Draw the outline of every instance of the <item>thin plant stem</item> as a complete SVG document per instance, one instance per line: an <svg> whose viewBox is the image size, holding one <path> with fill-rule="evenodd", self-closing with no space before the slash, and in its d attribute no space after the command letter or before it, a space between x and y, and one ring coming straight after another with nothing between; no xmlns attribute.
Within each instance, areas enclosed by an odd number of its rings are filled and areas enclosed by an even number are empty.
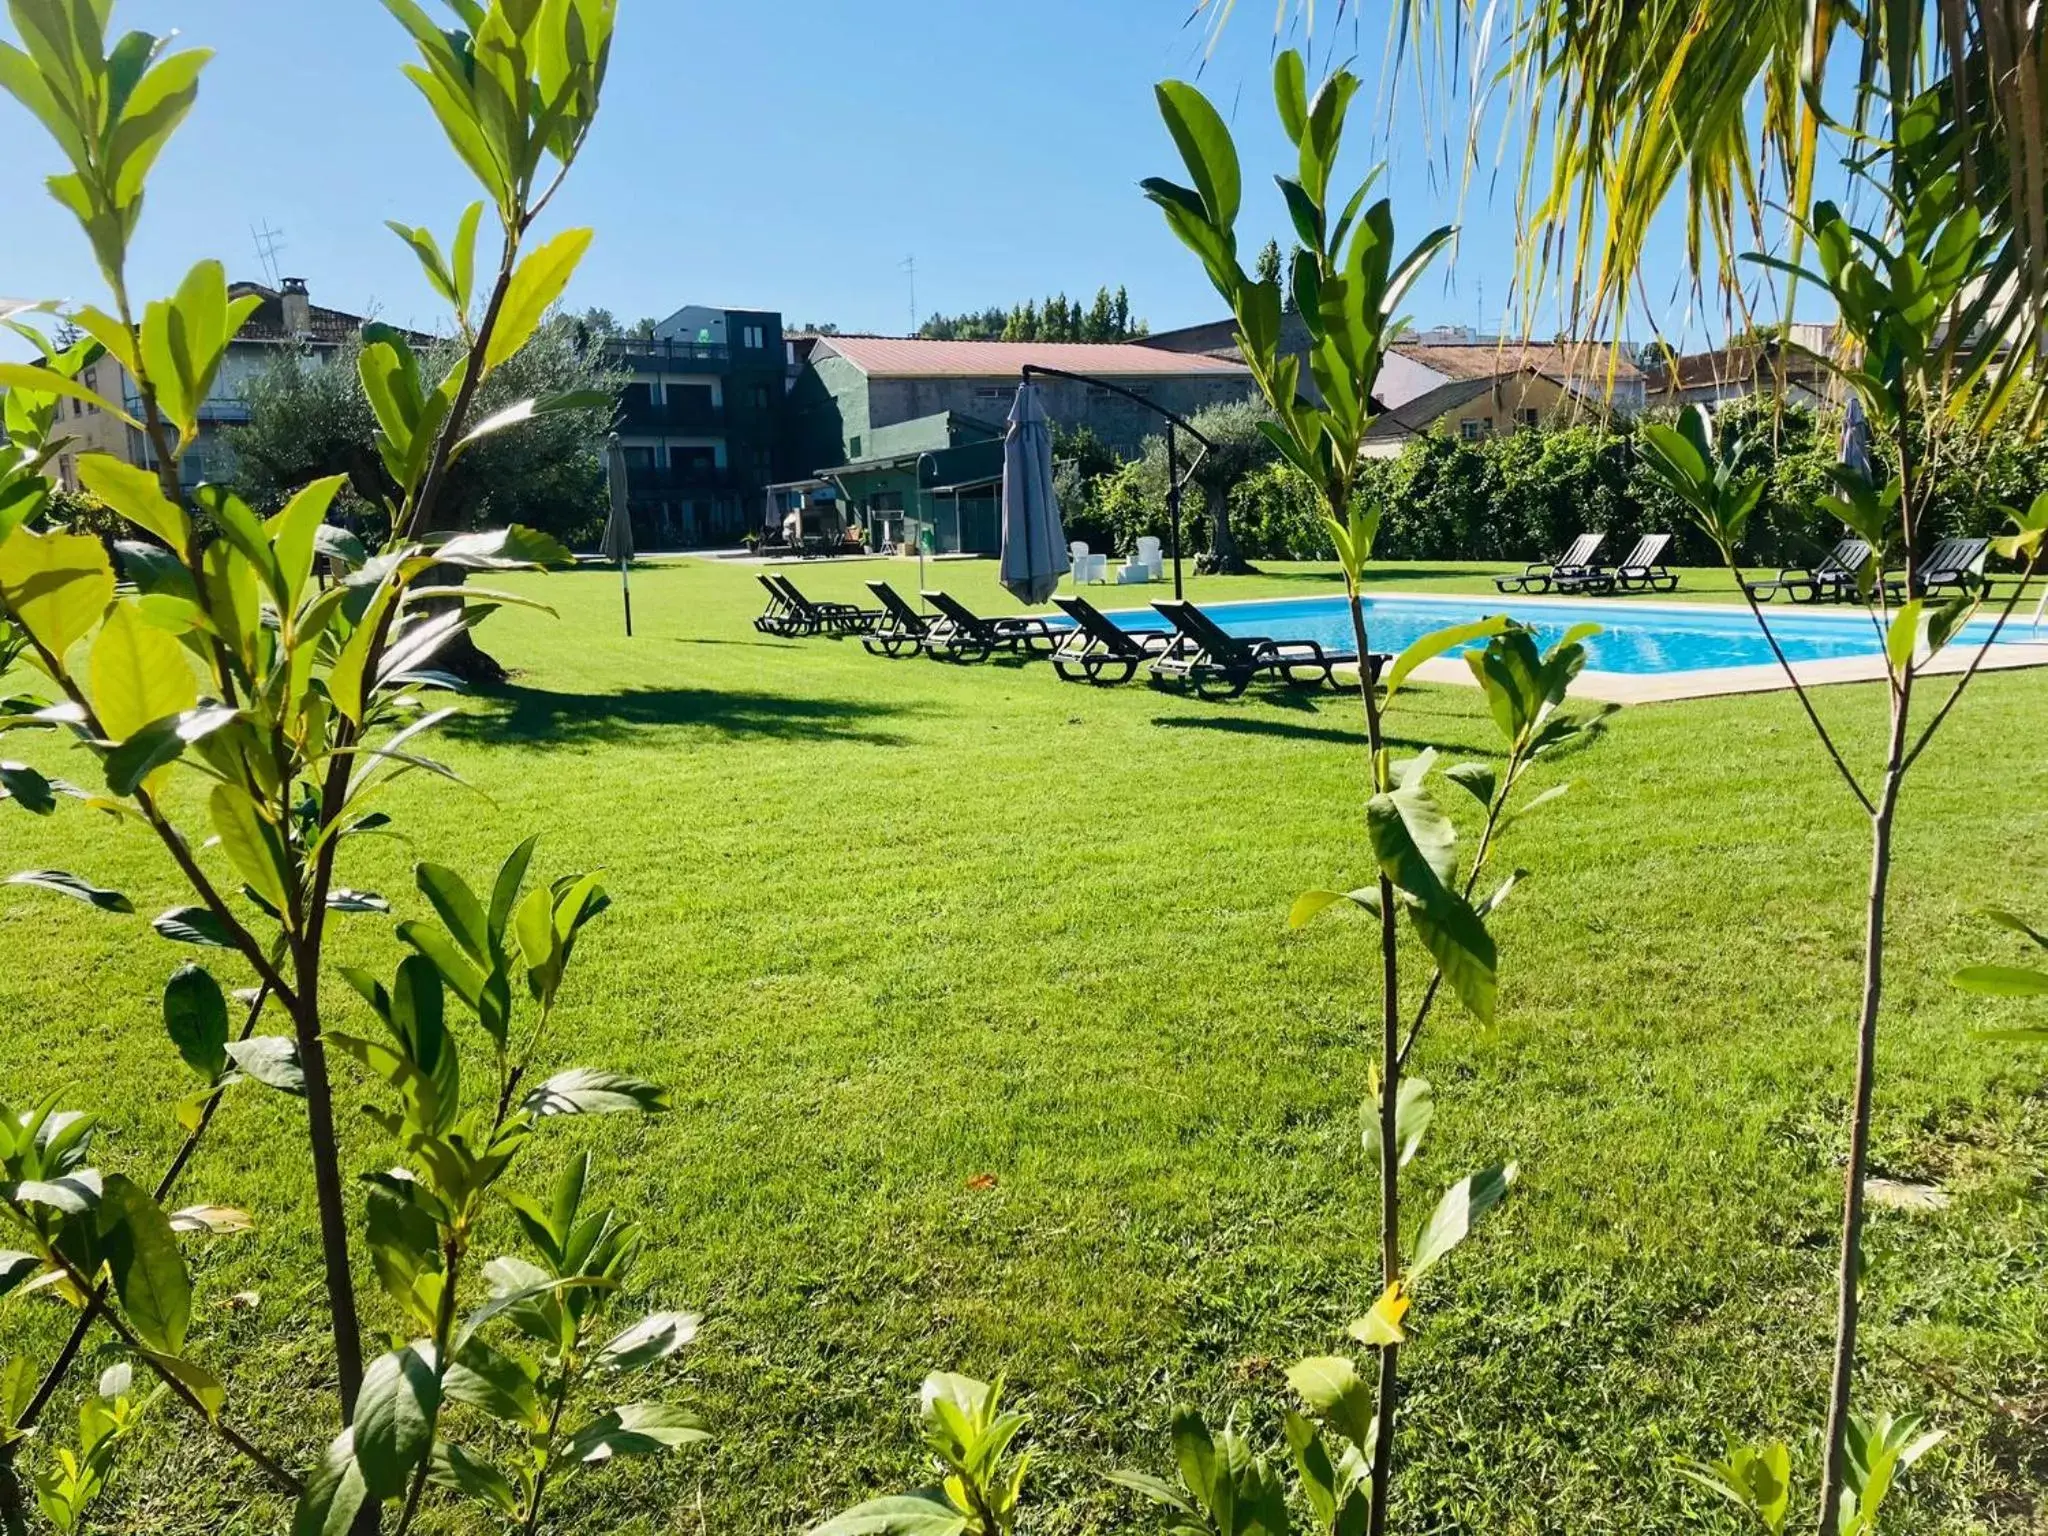
<svg viewBox="0 0 2048 1536"><path fill-rule="evenodd" d="M2030 558L1993 625L1992 632L1982 644L1947 696L1933 714L1906 754L1901 767L1902 772L1911 768L1975 678L1991 645L1995 644L2034 576L2039 560L2038 553Z"/></svg>
<svg viewBox="0 0 2048 1536"><path fill-rule="evenodd" d="M1381 983L1379 1090L1381 1211L1380 1226L1384 1286L1392 1288L1401 1278L1399 1232L1399 1145L1396 1128L1396 1110L1401 1067L1397 917L1392 883L1382 868L1378 875ZM1379 1354L1368 1536L1385 1536L1392 1469L1398 1385L1398 1348L1386 1343ZM1375 693L1368 633L1357 583L1349 584L1350 613L1359 665L1360 700L1366 723L1372 785L1376 793L1383 740L1382 722Z"/></svg>
<svg viewBox="0 0 2048 1536"><path fill-rule="evenodd" d="M1872 854L1866 913L1866 936L1862 997L1858 1023L1857 1055L1837 1281L1836 1325L1823 1464L1821 1536L1833 1536L1836 1506L1846 1479L1846 1435L1851 1403L1860 1314L1861 1242L1865 1212L1864 1172L1867 1165L1878 1021L1883 982L1885 919L1894 825L1901 782L1912 677L1909 665L1893 709L1884 783L1872 821Z"/></svg>
<svg viewBox="0 0 2048 1536"><path fill-rule="evenodd" d="M92 1325L91 1313L81 1312L63 1346L40 1380L36 1390L16 1422L17 1428L30 1429L37 1423L74 1362ZM204 1137L224 1096L218 1089L207 1098L198 1119L156 1185L152 1198L160 1204L167 1199ZM239 1039L247 1040L253 1032L269 994L267 987L261 987L250 1006ZM104 1299L107 1287L104 1281L97 1287L97 1295Z"/></svg>
<svg viewBox="0 0 2048 1536"><path fill-rule="evenodd" d="M1875 812L1873 803L1820 718L1810 698L1765 617L1761 607L1734 562L1731 550L1728 557L1735 582L1745 599L1757 624L1822 745L1847 787L1867 812Z"/></svg>
<svg viewBox="0 0 2048 1536"><path fill-rule="evenodd" d="M81 1298L87 1315L104 1322L132 1355L138 1356L169 1390L220 1437L260 1469L279 1489L296 1497L303 1492L303 1483L292 1473L223 1418L208 1411L192 1389L161 1363L69 1259L51 1249L45 1254L56 1263Z"/></svg>
<svg viewBox="0 0 2048 1536"><path fill-rule="evenodd" d="M457 1295L464 1241L459 1228L447 1236L443 1244L444 1275L437 1312L434 1340L436 1381L444 1381L450 1365L449 1353L457 1314ZM415 1471L394 1535L403 1536L410 1529L422 1499L432 1466L432 1456L423 1456Z"/></svg>
<svg viewBox="0 0 2048 1536"><path fill-rule="evenodd" d="M543 1498L555 1461L555 1442L571 1388L571 1367L565 1359L551 1407L544 1456L537 1470L526 1518L522 1525L523 1536L534 1536L539 1524Z"/></svg>

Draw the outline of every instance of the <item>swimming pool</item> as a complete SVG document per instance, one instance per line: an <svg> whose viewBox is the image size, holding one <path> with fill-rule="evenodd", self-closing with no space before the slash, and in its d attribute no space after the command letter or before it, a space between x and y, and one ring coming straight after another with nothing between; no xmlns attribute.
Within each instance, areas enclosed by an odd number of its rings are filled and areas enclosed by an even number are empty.
<svg viewBox="0 0 2048 1536"><path fill-rule="evenodd" d="M1587 642L1589 670L1643 676L1773 664L1771 649L1745 606L1623 602L1577 602L1504 595L1488 597L1373 597L1364 603L1372 650L1396 653L1427 632L1503 612L1533 628L1546 648L1579 623L1599 623L1602 631ZM1312 639L1333 650L1352 651L1353 639L1347 601L1340 595L1204 604L1204 611L1232 634L1280 639ZM1792 610L1782 606L1768 612L1772 629L1790 661L1802 662L1881 655L1883 638L1863 611ZM1108 615L1126 629L1165 628L1166 620L1148 607L1114 611ZM1989 640L1994 620L1985 617L1969 624L1950 649ZM2031 639L2025 622L2007 624L2000 641Z"/></svg>

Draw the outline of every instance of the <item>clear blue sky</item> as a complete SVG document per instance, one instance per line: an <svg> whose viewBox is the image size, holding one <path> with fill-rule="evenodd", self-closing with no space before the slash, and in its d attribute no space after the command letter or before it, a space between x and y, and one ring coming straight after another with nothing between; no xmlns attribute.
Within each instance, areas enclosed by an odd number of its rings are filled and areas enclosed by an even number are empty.
<svg viewBox="0 0 2048 1536"><path fill-rule="evenodd" d="M1272 7L1246 0L1206 64L1201 28L1185 26L1190 0L624 0L601 120L552 216L599 231L568 298L631 319L695 302L779 309L788 321L902 332L911 316L905 256L916 256L916 304L926 314L1126 283L1136 312L1158 329L1217 317L1220 307L1199 271L1136 188L1141 176L1179 171L1150 96L1154 80L1195 73L1238 129L1248 183L1245 259L1269 233L1285 236L1285 215L1266 172L1289 163L1269 102ZM376 0L119 0L115 26L167 31L216 50L196 110L158 166L134 253L140 291L165 292L193 259L219 254L234 276L260 277L251 226L282 229L281 272L307 277L316 301L430 327L443 321L386 218L450 228L472 189L399 67L411 45ZM100 288L80 233L41 188L56 151L12 100L2 97L0 295L97 299ZM1368 8L1365 21L1324 27L1315 50L1355 56L1368 84L1355 111L1353 174L1383 157L1404 241L1459 214L1459 188L1442 174L1442 122L1428 129L1411 103L1390 119L1372 99L1382 68L1383 9ZM1463 206L1465 234L1455 260L1425 282L1411 306L1417 324L1498 322L1514 268L1512 210L1476 184Z"/></svg>

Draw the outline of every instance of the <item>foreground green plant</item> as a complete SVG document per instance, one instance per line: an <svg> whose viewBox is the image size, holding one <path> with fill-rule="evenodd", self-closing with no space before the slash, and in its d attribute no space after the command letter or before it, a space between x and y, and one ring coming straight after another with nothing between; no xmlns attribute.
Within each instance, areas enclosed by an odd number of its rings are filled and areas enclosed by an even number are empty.
<svg viewBox="0 0 2048 1536"><path fill-rule="evenodd" d="M1818 203L1805 227L1821 270L1790 269L1827 290L1839 308L1841 355L1817 358L1859 402L1890 459L1881 470L1865 456L1835 465L1827 510L1875 550L1858 592L1884 642L1887 715L1883 760L1873 780L1855 770L1818 713L1751 594L1750 605L1831 764L1870 822L1871 859L1837 1281L1837 1301L1819 1528L1827 1534L1851 1477L1852 1400L1864 1273L1865 1194L1894 838L1906 778L1978 674L1985 649L1978 649L1923 720L1913 712L1928 667L1985 605L1990 584L1977 575L1952 590L1929 591L1920 576L1932 542L1925 533L1943 439L1954 432L1988 431L2011 404L2019 376L1989 394L1964 386L1983 373L1984 358L1967 367L1961 354L1997 281L1995 246L1965 183L1941 147L1932 103L1894 102L1896 140L1884 148L1889 181L1858 168L1889 210L1881 228L1857 227L1834 203ZM1711 414L1696 405L1673 427L1647 426L1642 433L1647 469L1677 496L1733 569L1745 526L1762 493L1762 477L1749 468L1745 444L1718 437ZM2024 511L2009 508L2013 531L1996 546L2024 568L1998 614L1989 639L2003 631L2048 537L2048 493ZM1895 584L1877 574L1896 566Z"/></svg>
<svg viewBox="0 0 2048 1536"><path fill-rule="evenodd" d="M1396 308L1451 229L1437 229L1397 261L1391 208L1385 198L1366 206L1375 172L1337 210L1329 187L1357 77L1340 69L1308 97L1304 61L1290 49L1276 60L1273 91L1282 125L1298 153L1297 176L1276 176L1299 240L1287 292L1309 335L1306 381L1301 358L1280 348L1283 295L1278 275L1250 278L1236 258L1241 172L1235 145L1217 109L1190 84L1169 81L1157 87L1158 104L1194 186L1154 178L1143 185L1173 231L1196 255L1237 321L1237 344L1275 419L1260 425L1282 456L1317 488L1346 583L1357 654L1371 788L1365 826L1378 871L1377 884L1350 892L1309 892L1294 905L1293 925L1346 900L1373 915L1378 931L1379 1008L1378 1055L1366 1110L1365 1149L1379 1179L1381 1272L1378 1301L1350 1329L1356 1341L1378 1352L1376 1388L1369 1397L1348 1360L1305 1361L1296 1384L1319 1409L1342 1408L1368 1463L1331 1507L1341 1512L1358 1493L1368 1536L1387 1531L1398 1404L1398 1355L1415 1286L1506 1193L1518 1174L1512 1162L1455 1181L1413 1237L1404 1239L1400 1181L1435 1111L1428 1082L1403 1073L1444 982L1474 1016L1490 1024L1497 994L1497 954L1484 920L1515 884L1512 874L1479 902L1473 897L1523 775L1536 758L1581 734L1581 724L1555 712L1584 662L1589 626L1574 630L1544 656L1530 633L1502 616L1440 630L1417 641L1386 667L1380 694L1360 586L1380 517L1379 505L1354 496L1377 378L1387 346L1401 330ZM1398 765L1386 749L1385 715L1403 685L1424 662L1463 650L1509 749L1503 765L1462 764L1445 775L1481 803L1486 821L1468 867L1460 871L1455 827L1431 792L1434 750ZM1434 966L1411 1018L1402 1013L1400 933L1402 913ZM1313 1393L1332 1380L1342 1381L1341 1400L1320 1401ZM1303 398L1311 381L1321 404Z"/></svg>
<svg viewBox="0 0 2048 1536"><path fill-rule="evenodd" d="M1830 1516L1824 1508L1821 1524L1835 1536L1876 1536L1880 1511L1897 1478L1944 1438L1942 1431L1927 1431L1920 1416L1884 1414L1871 1417L1852 1415L1848 1427L1843 1488ZM1793 1488L1791 1451L1782 1441L1756 1446L1733 1445L1724 1459L1711 1463L1681 1462L1680 1473L1748 1512L1772 1536L1782 1536L1792 1513Z"/></svg>
<svg viewBox="0 0 2048 1536"><path fill-rule="evenodd" d="M935 1372L926 1378L919 1393L922 1437L941 1480L937 1486L867 1501L812 1529L808 1536L964 1536L1006 1536L1015 1529L1029 1453L1009 1457L1010 1444L1029 1421L1026 1415L1002 1409L1003 1379L991 1384L953 1373Z"/></svg>
<svg viewBox="0 0 2048 1536"><path fill-rule="evenodd" d="M198 262L171 297L139 302L125 267L152 163L193 105L207 56L139 32L108 41L109 0L9 0L21 47L0 44L0 83L30 110L72 167L49 185L82 226L112 300L64 314L86 339L65 348L42 342L38 365L0 364L6 443L0 458L0 635L40 684L0 700L0 728L64 732L82 757L84 788L9 762L0 785L23 812L49 816L67 802L148 829L194 898L154 919L156 933L250 971L238 1030L220 980L194 962L165 987L165 1031L198 1084L173 1110L187 1138L153 1192L87 1161L94 1122L50 1095L22 1115L0 1109L1 1204L21 1247L0 1260L0 1290L52 1297L79 1313L67 1345L11 1408L0 1448L0 1512L11 1530L26 1523L14 1459L94 1327L298 1504L295 1531L371 1530L387 1502L408 1529L434 1476L534 1529L547 1487L581 1466L698 1437L674 1410L629 1402L569 1428L572 1399L595 1374L662 1359L695 1330L665 1313L601 1347L591 1338L638 1247L631 1223L580 1209L581 1179L528 1221L549 1268L502 1260L484 1274L490 1299L465 1307L474 1236L511 1164L543 1123L560 1116L664 1108L660 1090L627 1075L579 1067L530 1083L578 933L606 904L595 875L525 889L531 840L500 868L486 903L449 869L421 864L418 884L442 924L399 926L414 950L390 982L345 971L382 1035L336 1030L325 951L335 915L388 913L386 898L341 884L340 856L390 820L377 800L402 775L455 776L421 751L421 737L453 712L426 706L443 651L510 597L440 578L561 563L562 547L531 530L441 533L449 472L477 442L588 399L523 400L478 423L468 419L477 390L533 336L591 238L579 228L523 249L590 130L609 56L614 0L455 2L446 32L410 0L387 0L422 54L409 73L487 198L464 211L447 254L427 230L394 226L452 309L462 346L431 381L403 333L367 326L358 367L377 422L392 539L374 555L325 519L342 477L313 480L266 520L223 485L186 486L180 473L228 348L256 300L230 298L220 263ZM304 1102L341 1434L304 1478L228 1421L226 1385L192 1340L193 1289L178 1235L247 1227L241 1210L164 1207L230 1086L250 1079ZM443 1401L462 1399L485 1325L499 1318L555 1324L530 1380L552 1392L510 1500L439 1429ZM369 1177L364 1245L407 1330L367 1367L356 1306L351 1213L334 1119L330 1048L360 1063L385 1089L368 1112L405 1161ZM147 444L146 468L90 452L76 459L78 478L133 530L116 566L99 539L41 526L67 397L128 424ZM79 1454L35 1475L45 1510L75 1524L129 1418L109 1407ZM68 870L29 870L7 883L128 914L128 897ZM108 354L133 382L133 410L79 383L84 365ZM487 201L501 232L495 280L476 282L477 240ZM488 1046L488 1073L447 1018L449 991L471 1011ZM290 1034L257 1033L274 1006Z"/></svg>

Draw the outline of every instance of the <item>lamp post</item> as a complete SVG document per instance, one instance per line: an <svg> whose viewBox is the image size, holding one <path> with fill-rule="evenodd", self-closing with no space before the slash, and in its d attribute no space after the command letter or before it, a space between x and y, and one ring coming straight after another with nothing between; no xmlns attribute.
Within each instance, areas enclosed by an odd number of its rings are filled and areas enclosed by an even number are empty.
<svg viewBox="0 0 2048 1536"><path fill-rule="evenodd" d="M1216 445L1185 418L1126 388L1107 380L1055 368L1026 363L1020 371L1026 381L1035 376L1063 378L1113 393L1165 419L1169 478L1168 497L1170 543L1174 570L1174 594L1176 601L1182 598L1180 531L1182 488L1193 476L1203 458ZM1177 429L1185 431L1201 445L1183 477L1178 471Z"/></svg>

